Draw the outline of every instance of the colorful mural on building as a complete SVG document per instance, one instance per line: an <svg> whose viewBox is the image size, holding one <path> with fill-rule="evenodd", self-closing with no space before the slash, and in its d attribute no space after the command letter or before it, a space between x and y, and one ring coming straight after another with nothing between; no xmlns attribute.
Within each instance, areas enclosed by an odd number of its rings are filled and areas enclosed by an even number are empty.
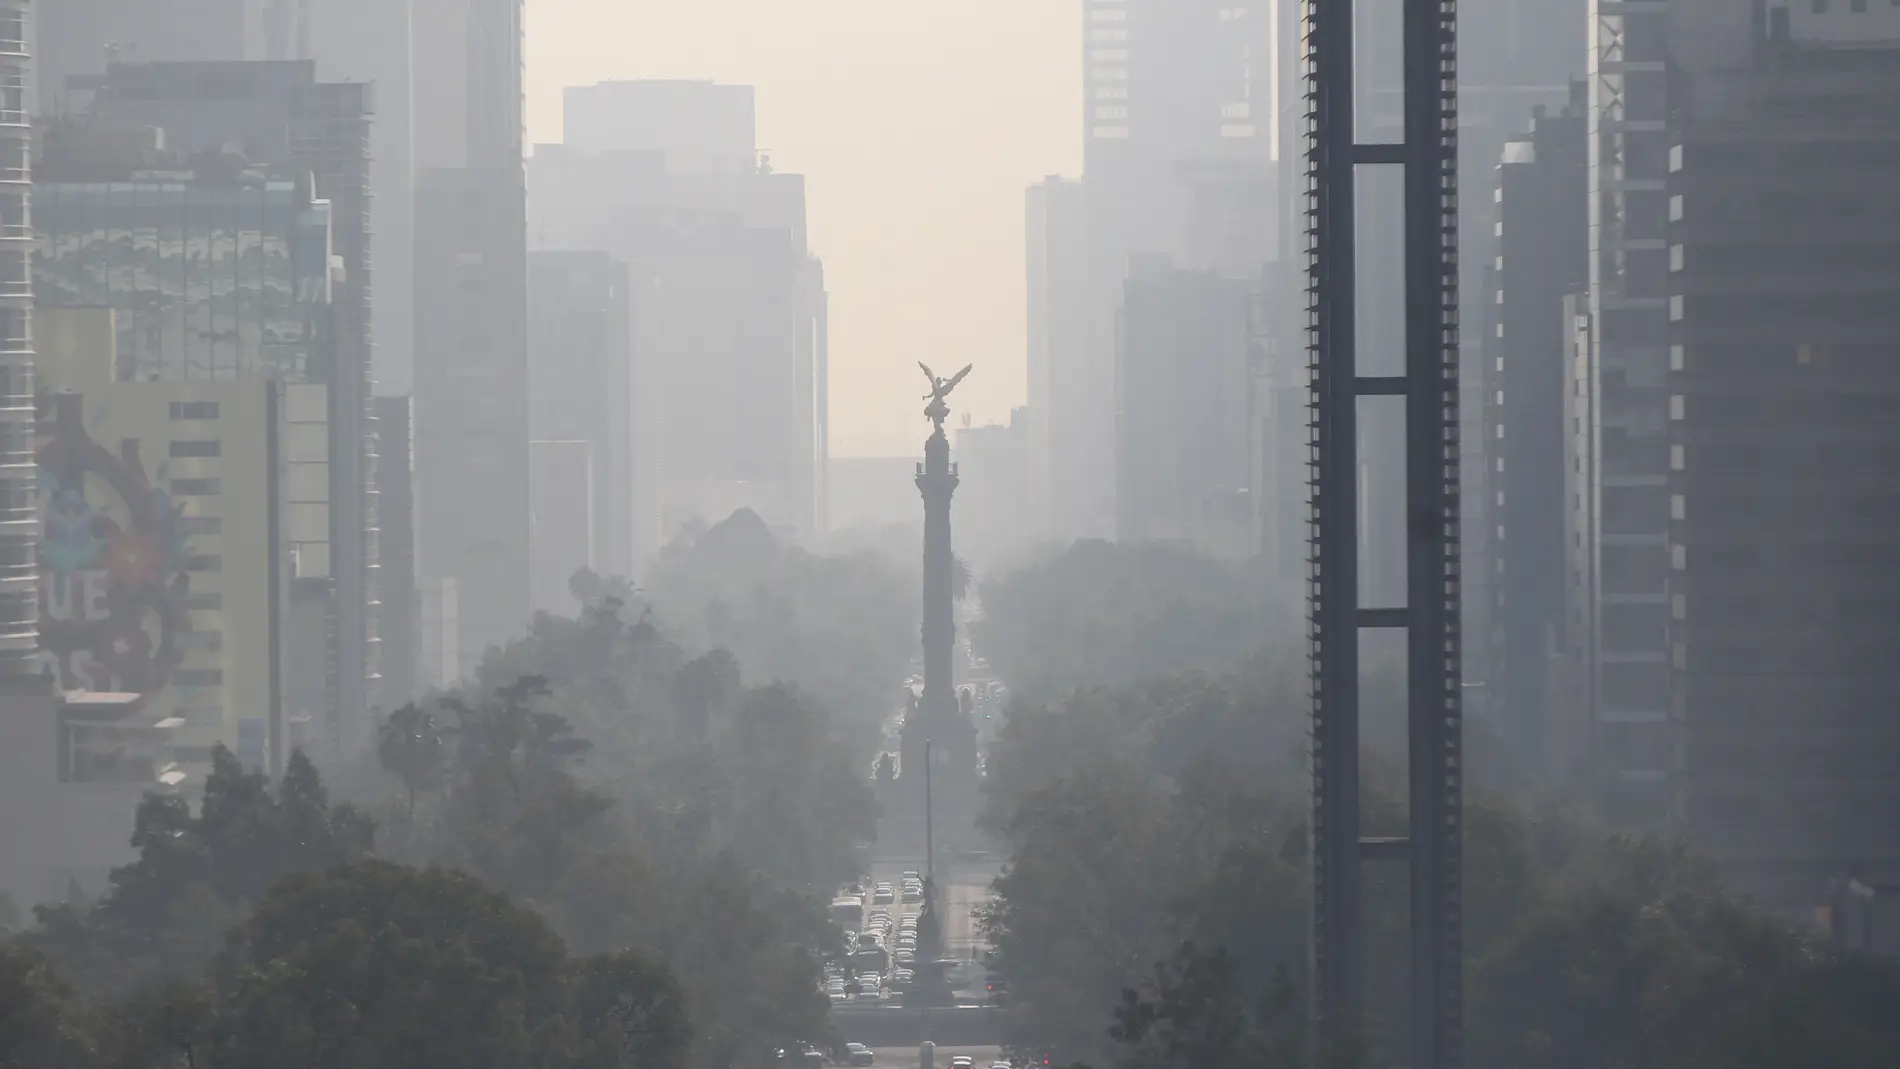
<svg viewBox="0 0 1900 1069"><path fill-rule="evenodd" d="M185 654L180 636L190 629L185 611L191 549L179 523L180 509L165 490L164 464L149 478L136 439L122 440L115 452L91 437L82 394L66 392L43 394L39 404L38 476L43 535L41 551L41 644L44 657L63 689L137 693L147 702L166 689ZM94 413L94 424L103 423L102 411Z"/></svg>

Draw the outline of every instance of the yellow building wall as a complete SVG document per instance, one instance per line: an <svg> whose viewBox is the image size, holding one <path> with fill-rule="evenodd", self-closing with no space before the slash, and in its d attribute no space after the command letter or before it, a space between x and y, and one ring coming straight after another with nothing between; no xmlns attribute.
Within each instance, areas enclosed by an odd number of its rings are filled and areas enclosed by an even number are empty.
<svg viewBox="0 0 1900 1069"><path fill-rule="evenodd" d="M280 642L273 614L281 610L281 511L280 386L267 381L112 382L114 327L109 309L59 309L36 314L39 339L42 655L66 689L142 693L151 711L184 719L173 738L181 763L200 764L216 742L230 746L247 764L275 769L281 747Z"/></svg>

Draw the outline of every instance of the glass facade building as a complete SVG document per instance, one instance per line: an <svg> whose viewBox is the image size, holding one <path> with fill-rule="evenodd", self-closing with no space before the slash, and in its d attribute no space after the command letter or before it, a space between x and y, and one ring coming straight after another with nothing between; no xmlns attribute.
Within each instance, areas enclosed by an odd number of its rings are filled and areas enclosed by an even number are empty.
<svg viewBox="0 0 1900 1069"><path fill-rule="evenodd" d="M29 9L25 0L0 0L0 678L28 678L38 674L37 497L34 462L34 356L31 323L34 297L29 267L32 243L30 205L32 198L30 162L32 135L25 96L31 65L28 50Z"/></svg>
<svg viewBox="0 0 1900 1069"><path fill-rule="evenodd" d="M119 381L274 378L295 382L325 381L330 374L331 236L330 204L313 198L304 182L257 175L214 181L154 171L125 181L43 183L36 190L34 283L43 304L50 307L110 307L116 312Z"/></svg>

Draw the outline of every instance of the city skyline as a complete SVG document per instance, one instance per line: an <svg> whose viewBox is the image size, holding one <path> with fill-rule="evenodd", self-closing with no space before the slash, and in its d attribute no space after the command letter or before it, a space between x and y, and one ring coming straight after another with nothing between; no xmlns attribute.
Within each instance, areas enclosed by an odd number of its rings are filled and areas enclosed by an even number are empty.
<svg viewBox="0 0 1900 1069"><path fill-rule="evenodd" d="M831 451L833 456L912 455L924 430L910 402L916 361L955 367L976 360L985 370L962 401L974 425L1005 424L1026 398L1023 188L1047 175L1080 173L1082 76L1074 5L1047 0L972 0L954 20L910 13L868 0L842 0L820 12L755 0L712 0L692 5L628 9L609 0L566 0L528 7L526 29L527 124L530 143L561 142L563 90L606 80L691 79L750 85L757 90L759 147L777 170L801 173L809 179L811 249L823 256L831 294ZM919 205L943 205L943 212L919 211Z"/></svg>

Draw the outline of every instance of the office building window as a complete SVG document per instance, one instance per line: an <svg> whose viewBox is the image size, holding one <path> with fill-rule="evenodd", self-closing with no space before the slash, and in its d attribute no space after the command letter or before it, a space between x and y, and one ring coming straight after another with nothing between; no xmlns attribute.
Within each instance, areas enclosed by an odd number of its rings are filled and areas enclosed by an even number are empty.
<svg viewBox="0 0 1900 1069"><path fill-rule="evenodd" d="M169 407L171 420L215 420L219 418L219 403L214 401L191 401L187 402L172 402Z"/></svg>
<svg viewBox="0 0 1900 1069"><path fill-rule="evenodd" d="M187 570L191 572L210 573L222 572L222 556L214 554L205 554L191 557L187 564Z"/></svg>
<svg viewBox="0 0 1900 1069"><path fill-rule="evenodd" d="M222 599L220 593L194 592L186 594L185 605L187 610L213 611L222 609Z"/></svg>
<svg viewBox="0 0 1900 1069"><path fill-rule="evenodd" d="M181 669L174 672L173 679L175 685L182 687L215 687L224 685L222 669Z"/></svg>
<svg viewBox="0 0 1900 1069"><path fill-rule="evenodd" d="M224 724L224 714L222 708L214 705L177 707L174 714L185 720L186 724L193 727L214 727Z"/></svg>
<svg viewBox="0 0 1900 1069"><path fill-rule="evenodd" d="M180 648L191 650L220 651L223 647L221 631L210 630L184 632L178 635Z"/></svg>
<svg viewBox="0 0 1900 1069"><path fill-rule="evenodd" d="M215 496L221 492L221 483L219 479L210 478L206 479L171 479L171 491L174 496L184 497L195 496Z"/></svg>
<svg viewBox="0 0 1900 1069"><path fill-rule="evenodd" d="M221 456L221 443L216 440L187 440L185 441L171 441L170 446L170 456L176 458L204 458Z"/></svg>
<svg viewBox="0 0 1900 1069"><path fill-rule="evenodd" d="M215 535L221 533L221 517L212 517L187 516L181 517L176 521L179 533L187 535Z"/></svg>

